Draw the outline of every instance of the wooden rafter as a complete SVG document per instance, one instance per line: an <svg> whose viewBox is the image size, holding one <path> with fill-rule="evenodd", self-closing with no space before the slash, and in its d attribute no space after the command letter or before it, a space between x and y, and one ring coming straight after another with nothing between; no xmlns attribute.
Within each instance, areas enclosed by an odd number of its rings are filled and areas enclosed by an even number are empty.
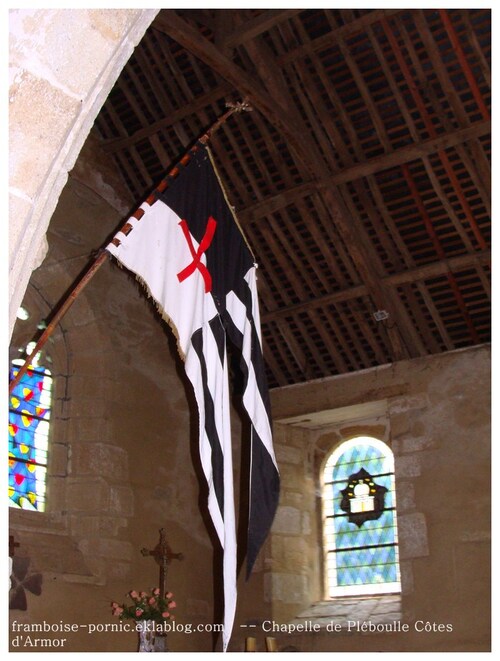
<svg viewBox="0 0 500 661"><path fill-rule="evenodd" d="M452 272L459 272L471 267L478 267L489 263L491 259L491 251L480 252L482 253L468 254L462 256L439 261L385 277L384 281L387 285L396 286L408 283L414 283L434 278ZM365 285L358 285L346 289L284 308L279 309L263 314L262 319L265 323L280 317L285 317L312 308L316 308L335 303L359 298L367 295L367 289Z"/></svg>
<svg viewBox="0 0 500 661"><path fill-rule="evenodd" d="M326 179L299 185L287 190L283 191L239 212L239 216L244 221L261 217L273 212L310 194L317 188L335 186L381 172L392 167L396 167L423 157L475 139L481 136L488 135L491 131L491 121L485 121L464 129L459 129L437 138L424 141L416 145L410 145L397 150L389 154L371 159L344 169L337 174L331 175Z"/></svg>
<svg viewBox="0 0 500 661"><path fill-rule="evenodd" d="M165 10L160 13L136 51L96 123L106 151L115 158L134 197L140 198L182 150L219 114L226 102L248 97L255 111L227 124L213 141L213 152L226 191L259 262L263 342L271 385L282 385L363 368L404 357L445 351L489 339L490 275L491 156L489 14L487 10L356 9L246 10ZM387 321L377 322L373 314L380 309L390 313Z"/></svg>

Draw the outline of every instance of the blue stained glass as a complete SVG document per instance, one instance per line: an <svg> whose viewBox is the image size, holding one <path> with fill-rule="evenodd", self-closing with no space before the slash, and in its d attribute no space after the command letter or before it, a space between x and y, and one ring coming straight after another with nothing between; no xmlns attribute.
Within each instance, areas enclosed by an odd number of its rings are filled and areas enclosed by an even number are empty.
<svg viewBox="0 0 500 661"><path fill-rule="evenodd" d="M349 522L347 516L341 516L334 518L334 530L336 537L336 548L343 548L353 546L364 546L378 544L393 543L395 540L395 533L394 512L385 510L378 519L366 521L359 529L355 524Z"/></svg>
<svg viewBox="0 0 500 661"><path fill-rule="evenodd" d="M356 473L360 466L364 467L366 471L372 475L377 475L381 473L390 472L386 458L379 449L369 445L355 446L348 449L340 456L332 471L332 481L347 480L351 474Z"/></svg>
<svg viewBox="0 0 500 661"><path fill-rule="evenodd" d="M377 565L358 568L342 568L337 570L337 582L339 586L358 586L370 584L376 585L382 583L392 583L398 580L397 564L389 565Z"/></svg>
<svg viewBox="0 0 500 661"><path fill-rule="evenodd" d="M48 438L48 421L50 417L50 393L52 380L49 371L44 368L30 366L25 374L9 396L9 418L8 441L9 463L9 497L14 505L44 510ZM10 381L18 373L18 367L14 366L10 373Z"/></svg>
<svg viewBox="0 0 500 661"><path fill-rule="evenodd" d="M398 590L399 580L399 561L395 505L394 465L391 450L378 440L363 438L357 443L349 441L332 454L325 470L325 511L328 517L325 522L325 532L328 531L328 549L327 572L331 582L331 594L368 594L363 586L371 586L374 593ZM376 485L386 488L383 503L384 510L378 518L365 520L361 525L349 520L350 515L341 509L342 491L346 489L350 477L363 469L373 477Z"/></svg>
<svg viewBox="0 0 500 661"><path fill-rule="evenodd" d="M375 563L382 564L392 564L396 562L396 546L389 546L387 547L382 547L366 549L360 549L353 551L344 552L340 551L336 553L336 563L338 568L357 567L367 566Z"/></svg>

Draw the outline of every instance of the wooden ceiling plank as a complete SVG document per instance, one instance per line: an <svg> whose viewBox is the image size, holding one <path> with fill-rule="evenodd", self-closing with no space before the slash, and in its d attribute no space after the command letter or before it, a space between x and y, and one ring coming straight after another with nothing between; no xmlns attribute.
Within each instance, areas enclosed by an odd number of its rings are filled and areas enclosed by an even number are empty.
<svg viewBox="0 0 500 661"><path fill-rule="evenodd" d="M396 287L406 283L412 283L427 280L445 275L449 272L455 272L489 263L491 259L491 252L487 250L479 253L467 254L434 262L385 277L384 281L387 285ZM262 319L266 322L275 318L307 310L311 307L320 307L365 296L367 295L367 287L362 284L319 297L315 299L305 301L282 308L277 309L263 314Z"/></svg>
<svg viewBox="0 0 500 661"><path fill-rule="evenodd" d="M393 49L397 60L427 129L431 137L436 137L437 133L431 118L426 108L425 104L411 72L404 58L400 47L388 22L383 19L381 22ZM486 248L486 244L478 227L467 201L464 196L457 178L445 152L441 150L438 153L455 190L460 200L462 207L478 243L479 247L484 250ZM418 62L412 45L407 37L405 40L407 49L414 62L417 71L420 71L420 66ZM400 34L406 34L405 26L400 26Z"/></svg>
<svg viewBox="0 0 500 661"><path fill-rule="evenodd" d="M224 47L234 48L240 46L270 30L280 23L284 22L303 11L302 9L266 9L259 15L252 19L246 21L238 26L228 35L222 41ZM241 13L242 9L234 10L237 15Z"/></svg>
<svg viewBox="0 0 500 661"><path fill-rule="evenodd" d="M263 354L264 361L268 368L271 372L279 387L282 387L290 383L283 373L283 371L277 361L275 354L276 353L272 346L271 341L268 341L267 336L273 334L272 330L269 327L264 335L262 336Z"/></svg>
<svg viewBox="0 0 500 661"><path fill-rule="evenodd" d="M358 329L354 326L349 317L349 315L354 315L351 306L347 310L344 302L339 303L335 303L330 307L334 307L333 318L336 314L341 321L347 335L348 341L352 343L353 347L351 350L351 355L353 351L358 355L359 359L358 364L361 364L364 368L371 366L372 362L363 345L358 336Z"/></svg>
<svg viewBox="0 0 500 661"><path fill-rule="evenodd" d="M456 150L464 164L474 184L477 189L487 212L490 218L492 217L491 196L491 165L485 155L484 151L478 141L476 140L456 146Z"/></svg>
<svg viewBox="0 0 500 661"><path fill-rule="evenodd" d="M137 101L134 95L126 84L121 84L118 81L118 87L119 87L134 111L142 126L148 125L148 119ZM160 163L166 168L170 161L170 157L166 153L160 142L153 135L150 139L150 143ZM135 73L130 69L128 72L138 90L142 87ZM147 95L142 89L141 98L152 112L151 107L147 99Z"/></svg>
<svg viewBox="0 0 500 661"><path fill-rule="evenodd" d="M326 239L331 236L327 229L328 223L328 218L319 211L319 222L310 222L308 226L312 237L317 247L324 259L328 267L341 287L345 286L346 282L345 276L339 268L338 261L342 259L340 253L334 254L330 248ZM298 210L304 218L311 218L311 211L307 209L305 203L298 201L296 206ZM315 258L311 257L312 264L315 262ZM337 252L337 245L334 250Z"/></svg>
<svg viewBox="0 0 500 661"><path fill-rule="evenodd" d="M491 131L491 122L481 122L476 125L462 129L458 129L431 139L400 148L388 154L370 159L346 169L342 172L332 175L329 179L330 184L336 185L381 172L388 169L407 163L427 155L435 153L487 134Z"/></svg>
<svg viewBox="0 0 500 661"><path fill-rule="evenodd" d="M358 310L356 305L351 306L351 313L353 316L364 337L371 348L378 364L383 364L390 361L390 343L387 339L385 331L380 333L381 339L387 341L387 347L385 346L381 348L374 332L367 320L364 312Z"/></svg>
<svg viewBox="0 0 500 661"><path fill-rule="evenodd" d="M299 61L286 68L286 73L291 81L296 81L295 87L296 93L300 93L301 102L307 112L310 122L314 116L314 124L319 142L323 144L322 137L325 133L324 144L328 144L328 149L323 148L326 159L329 163L334 172L340 168L334 153L338 152L344 163L352 162L352 157L349 153L337 128L331 113L326 109L321 93L313 79L310 71L303 61ZM294 40L290 25L283 25L280 31L288 42ZM279 51L283 49L275 39L275 48ZM320 68L319 61L315 68L317 72Z"/></svg>
<svg viewBox="0 0 500 661"><path fill-rule="evenodd" d="M371 284L374 292L378 295L379 285L378 278L375 274L371 275L371 266L363 255L358 258L358 269L361 264L362 271L365 275L370 274ZM392 341L395 343L395 354L399 356L402 349L399 336L393 333ZM359 236L356 236L356 239L352 238L350 242L355 244L356 251L360 253L359 242ZM308 147L306 150L307 157L306 155L307 160L317 163L317 159L313 159L311 156L311 152ZM337 205L337 201L332 198L330 201L331 209L335 209ZM176 33L179 31L184 35L186 31L186 27L178 26ZM232 63L224 62L224 71L232 68ZM219 54L216 55L212 53L211 59L217 60L218 63L221 64ZM301 287L300 279L295 279L294 285L297 289ZM379 299L384 301L387 306L387 297L383 295ZM280 229L276 226L275 231L280 234ZM292 132L292 126L288 127L288 132ZM293 262L294 256L289 254L289 257ZM301 151L301 145L297 145L299 149L299 154ZM263 66L262 60L259 60L261 67ZM348 227L347 223L344 223L344 228ZM278 253L280 261L283 257ZM395 318L396 314L393 309L393 315ZM302 151L302 157L306 156ZM340 216L339 210L336 215ZM190 38L194 37L191 33ZM272 115L275 115L274 110ZM297 117L293 119L296 121Z"/></svg>
<svg viewBox="0 0 500 661"><path fill-rule="evenodd" d="M415 262L406 244L401 237L400 233L386 205L382 194L374 176L367 178L367 182L374 200L374 202L381 215L388 232L393 239L404 261L407 270L409 271L415 268ZM434 323L441 335L441 338L448 350L452 350L454 347L438 312L424 283L415 279L415 283L430 313Z"/></svg>
<svg viewBox="0 0 500 661"><path fill-rule="evenodd" d="M323 374L328 374L330 370L314 341L310 336L309 330L303 320L299 317L294 317L293 322L300 334L300 343L306 347L318 369L314 369L309 360L307 362L307 369L306 380L310 380L318 377L318 370Z"/></svg>
<svg viewBox="0 0 500 661"><path fill-rule="evenodd" d="M337 321L339 318L339 314L334 306L328 306L332 309L325 308L321 310L318 309L318 314L323 312L325 319L322 325L327 333L331 335L339 346L341 355L343 354L349 362L348 371L352 370L357 371L366 367L355 354L352 348L348 343L345 336L345 331L341 329ZM349 334L349 340L351 340L351 336Z"/></svg>
<svg viewBox="0 0 500 661"><path fill-rule="evenodd" d="M299 46L278 58L278 64L284 64L310 54L311 50L315 52L323 50L336 44L336 40L340 37L345 38L363 31L369 26L379 22L384 17L389 17L405 11L404 9L379 9L371 11L355 20L336 29L327 34L312 40L305 46Z"/></svg>
<svg viewBox="0 0 500 661"><path fill-rule="evenodd" d="M354 223L348 225L345 219L349 216L348 209L336 218L336 223L346 243L360 273L376 306L375 310L384 310L388 312L391 319L392 325L386 325L386 329L394 350L401 359L405 356L425 355L425 349L404 307L399 307L397 297L394 291L384 285L385 270L377 253L374 248L367 248L369 240L366 236L364 228L360 222ZM339 188L340 195L339 202L345 209L345 193ZM327 188L322 195L332 198L333 192ZM407 339L404 346L400 340L403 335ZM352 231L356 231L356 239L352 235ZM409 348L410 355L406 355Z"/></svg>
<svg viewBox="0 0 500 661"><path fill-rule="evenodd" d="M303 109L307 116L310 126L323 157L328 164L330 170L335 171L339 169L338 161L335 154L335 143L331 141L328 129L333 128L333 124L328 113L317 112L320 110L322 101L314 85L307 88L307 93L302 89L302 85L297 81L298 76L294 71L290 71L289 75L291 79L295 78L297 82L295 89L298 99ZM334 132L338 134L335 127Z"/></svg>
<svg viewBox="0 0 500 661"><path fill-rule="evenodd" d="M401 269L402 263L400 258L395 249L394 245L390 243L389 238L390 234L384 231L380 215L376 213L375 208L366 192L362 189L361 185L358 185L356 191L365 211L371 220L371 223L382 246L391 258L393 267ZM404 312L400 313L401 322L405 324L405 332L404 336L409 335L412 339L413 344L419 348L421 355L426 353L425 348L408 312L403 306ZM352 199L348 199L344 196L346 203L350 209L352 215L358 215L358 211Z"/></svg>
<svg viewBox="0 0 500 661"><path fill-rule="evenodd" d="M304 156L304 151L308 152L307 145L302 144L300 130L294 125L289 116L283 114L272 97L255 81L255 77L251 76L219 52L216 46L203 37L195 30L177 15L175 11L165 9L160 12L155 19L155 26L163 31L197 57L213 68L217 73L230 82L246 97L250 98L253 106L262 113L287 139L290 147L297 153ZM311 171L312 156L308 153L306 163L302 163Z"/></svg>
<svg viewBox="0 0 500 661"><path fill-rule="evenodd" d="M391 90L393 97L404 120L405 126L408 130L416 145L422 142L421 140L410 110L402 93L398 85L395 80L394 75L389 64L373 27L368 25L367 33L378 62Z"/></svg>
<svg viewBox="0 0 500 661"><path fill-rule="evenodd" d="M218 52L216 48L188 25L172 10L162 10L156 20L158 25L173 38L214 68L248 96L271 121L275 122L297 154L302 157L303 164L312 176L325 177L324 164L320 160L312 158L314 155L310 148L306 148L298 138L296 122L290 122L290 117L280 117L268 96L252 81L248 75ZM407 353L401 342L398 327L405 328L407 322L406 318L401 318L391 292L384 290L380 283L380 272L376 265L379 260L364 236L364 232L353 234L352 219L346 220L346 211L342 201L336 199L328 188L322 194L345 241L362 278L366 283L375 304L380 309L387 309L394 323L388 330L393 349L393 359L402 359ZM413 355L417 355L417 349L412 349Z"/></svg>
<svg viewBox="0 0 500 661"><path fill-rule="evenodd" d="M370 110L369 115L380 142L383 146L386 153L392 151L391 143L387 134L385 126L379 114L375 103L368 89L368 87L358 66L347 45L342 38L338 38L337 44L352 75L353 79L366 106L366 108Z"/></svg>
<svg viewBox="0 0 500 661"><path fill-rule="evenodd" d="M314 72L319 78L324 90L328 96L333 107L338 120L341 120L342 125L348 136L351 144L360 155L363 152L357 134L352 125L351 118L333 84L326 70L322 61L314 52L311 46L312 41L300 22L295 22L296 29L308 51L311 60L314 64ZM333 129L331 141L336 140L335 147L342 156L343 166L346 167L354 162L354 160L349 150L349 145L347 145L336 128L334 120L329 121L331 113L324 109L324 103L322 98L320 108L323 108L321 115L325 117L329 130ZM295 69L301 71L304 76L308 78L307 84L305 86L308 91L316 89L317 84L313 79L311 74L305 62L295 64Z"/></svg>
<svg viewBox="0 0 500 661"><path fill-rule="evenodd" d="M125 149L150 136L174 125L180 121L198 113L207 106L226 96L233 88L229 83L223 82L219 87L196 99L190 104L171 112L165 117L139 130L129 137L110 139L103 142L102 148L109 153L115 153L120 150Z"/></svg>
<svg viewBox="0 0 500 661"><path fill-rule="evenodd" d="M308 360L301 346L292 332L288 323L281 320L276 320L277 329L280 334L290 353L293 357L299 372L300 376L299 380L304 381L308 380L309 370L309 365Z"/></svg>
<svg viewBox="0 0 500 661"><path fill-rule="evenodd" d="M317 309L310 309L308 313L316 328L336 367L336 369L339 374L349 372L349 367L342 354L337 347L338 338L332 334L327 332L321 320ZM329 374L326 370L324 374Z"/></svg>
<svg viewBox="0 0 500 661"><path fill-rule="evenodd" d="M247 158L243 157L231 130L226 127L222 127L225 136L231 146L239 157L239 164L252 188L252 194L249 193L245 186L242 185L240 194L243 199L259 199L263 195L262 190L254 174L254 172ZM240 130L242 135L245 136L245 141L255 163L259 163L259 158L255 148L253 140L249 138L248 133L245 127L241 125ZM239 176L233 179L233 185L238 186ZM267 178L267 170L263 173ZM270 184L268 179L268 186Z"/></svg>
<svg viewBox="0 0 500 661"><path fill-rule="evenodd" d="M226 10L222 11L218 10L204 9L178 9L179 14L183 16L187 21L196 22L202 26L206 27L213 32L215 32L217 26L217 22L216 18L217 14L222 14L227 13ZM154 21L153 26L154 28Z"/></svg>
<svg viewBox="0 0 500 661"><path fill-rule="evenodd" d="M464 26L467 37L472 45L474 53L480 67L482 75L488 86L491 90L491 69L490 64L484 54L484 50L479 41L476 33L471 23L469 14L469 10L462 9L457 11L459 11L462 22ZM491 20L491 10L489 10L490 16L490 22Z"/></svg>
<svg viewBox="0 0 500 661"><path fill-rule="evenodd" d="M305 369L305 356L302 355L303 365L290 347L288 340L288 328L281 322L275 323L272 332L276 349L284 365L286 365L286 370L289 376L285 375L284 371L282 370L283 375L288 384L302 381ZM286 335L282 335L285 330Z"/></svg>
<svg viewBox="0 0 500 661"><path fill-rule="evenodd" d="M269 218L269 227L260 228L272 248L272 250L277 262L288 278L293 287L296 294L299 298L306 296L306 286L309 290L314 291L309 284L306 279L302 262L299 256L290 244L282 230L280 221L272 218Z"/></svg>
<svg viewBox="0 0 500 661"><path fill-rule="evenodd" d="M446 327L427 287L424 282L416 282L415 284L427 308L436 327L447 350L450 351L455 348Z"/></svg>
<svg viewBox="0 0 500 661"><path fill-rule="evenodd" d="M399 233L388 232L383 223L382 217L377 211L366 191L362 187L360 182L356 182L356 191L365 211L371 219L372 224L377 234L379 240L389 256L391 256L392 263L399 271L403 268L403 263L394 245L390 242L390 238L394 239ZM429 339L433 338L422 315L418 314L419 308L416 300L410 289L409 294L409 302L412 313L416 315L423 325L417 325L421 332ZM411 323L410 331L414 336L414 341L418 346L422 341L416 335L415 324ZM421 344L421 351L425 351L423 343ZM350 213L356 213L355 207Z"/></svg>
<svg viewBox="0 0 500 661"><path fill-rule="evenodd" d="M491 133L491 121L478 123L468 128L457 130L434 139L427 140L415 145L401 148L389 154L373 158L352 166L332 175L327 180L320 180L317 184L310 182L285 190L241 211L241 216L244 221L250 218L254 220L308 195L318 186L335 186L378 173L438 152L485 135Z"/></svg>
<svg viewBox="0 0 500 661"><path fill-rule="evenodd" d="M349 278L352 283L360 283L360 277L355 265L351 258L343 239L336 226L332 221L330 212L322 196L317 193L311 196L311 200L321 220L322 226L330 241L334 246L340 262L347 272ZM345 282L345 277L339 277L339 283ZM338 272L337 268L334 272Z"/></svg>
<svg viewBox="0 0 500 661"><path fill-rule="evenodd" d="M407 302L407 306L410 310L410 313L415 316L415 325L421 333L429 353L435 353L440 350L440 346L433 333L428 321L423 314L420 303L413 288L412 284L408 283L402 284L402 290ZM418 288L419 283L415 283L414 287Z"/></svg>
<svg viewBox="0 0 500 661"><path fill-rule="evenodd" d="M469 85L477 105L484 119L486 120L490 119L490 113L485 103L469 62L449 15L449 12L445 9L438 9L439 13L444 26L447 32L454 51Z"/></svg>
<svg viewBox="0 0 500 661"><path fill-rule="evenodd" d="M154 182L145 167L142 159L138 153L136 147L131 147L129 151L130 156L133 162L140 174L143 178L147 189L151 188L156 182ZM127 133L121 122L119 117L111 103L107 103L106 109L115 126L123 133ZM127 162L125 154L120 155L122 164ZM127 171L130 177L131 168L129 164L127 167ZM139 185L138 191L139 190L143 189L143 185ZM138 181L136 177L134 178Z"/></svg>
<svg viewBox="0 0 500 661"><path fill-rule="evenodd" d="M404 166L405 176L418 208L431 237L438 255L441 259L445 257L443 249L433 227L427 212L409 169ZM456 301L464 316L471 338L474 343L478 343L479 339L471 317L469 313L459 287L453 274L449 271L446 276Z"/></svg>
<svg viewBox="0 0 500 661"><path fill-rule="evenodd" d="M382 220L380 213L373 203L364 187L364 182L358 181L354 181L353 187L359 200L362 204L364 210L371 224L382 247L391 260L392 265L396 270L400 270L403 264L402 260L393 242L394 238L391 234L387 232ZM350 204L352 214L360 214L357 207L352 200Z"/></svg>
<svg viewBox="0 0 500 661"><path fill-rule="evenodd" d="M433 64L432 72L436 74L445 97L443 100L450 104L456 118L460 127L467 127L470 123L469 118L464 108L464 105L457 93L455 86L451 80L450 73L443 61L442 55L437 45L425 16L425 12L422 9L414 11L412 15L420 37Z"/></svg>
<svg viewBox="0 0 500 661"><path fill-rule="evenodd" d="M475 249L461 221L458 217L453 207L449 201L446 193L435 171L433 166L428 158L423 158L422 160L427 174L435 192L460 238L468 252L474 252Z"/></svg>

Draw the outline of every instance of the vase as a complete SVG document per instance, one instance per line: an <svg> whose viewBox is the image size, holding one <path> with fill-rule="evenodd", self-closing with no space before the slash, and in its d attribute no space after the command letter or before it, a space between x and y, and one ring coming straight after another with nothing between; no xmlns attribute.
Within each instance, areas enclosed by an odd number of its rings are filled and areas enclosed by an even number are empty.
<svg viewBox="0 0 500 661"><path fill-rule="evenodd" d="M137 621L137 628L139 636L139 652L167 652L166 641L166 635L156 632L156 624L154 620L144 620L140 621Z"/></svg>
<svg viewBox="0 0 500 661"><path fill-rule="evenodd" d="M139 652L153 652L156 635L155 628L155 624L154 620L144 620L137 622L137 628L139 636Z"/></svg>

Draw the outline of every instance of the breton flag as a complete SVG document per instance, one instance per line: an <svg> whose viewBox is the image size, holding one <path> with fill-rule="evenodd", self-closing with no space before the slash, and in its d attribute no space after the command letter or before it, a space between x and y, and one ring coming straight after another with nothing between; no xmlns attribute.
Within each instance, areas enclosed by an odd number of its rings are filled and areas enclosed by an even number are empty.
<svg viewBox="0 0 500 661"><path fill-rule="evenodd" d="M143 204L107 247L108 251L140 279L177 336L178 348L185 364L186 373L192 384L199 412L199 448L202 466L208 485L208 507L223 550L224 612L223 650L227 649L234 621L236 605L236 531L234 503L227 345L228 338L241 356L240 364L243 375L243 402L251 427L251 452L247 565L248 575L271 526L279 497L279 474L273 449L269 401L262 354L256 279L256 265L222 189L209 150L200 144L188 164L163 192L157 192Z"/></svg>

